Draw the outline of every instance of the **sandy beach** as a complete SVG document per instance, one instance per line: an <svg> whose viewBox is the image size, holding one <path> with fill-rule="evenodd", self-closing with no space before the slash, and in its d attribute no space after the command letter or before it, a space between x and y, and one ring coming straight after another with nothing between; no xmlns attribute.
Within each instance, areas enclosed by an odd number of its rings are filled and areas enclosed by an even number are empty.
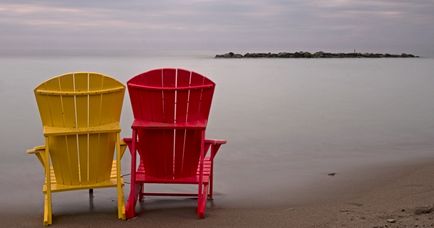
<svg viewBox="0 0 434 228"><path fill-rule="evenodd" d="M358 170L345 174L326 175L325 179L331 180L311 186L313 188L300 195L301 200L285 205L248 207L244 206L220 207L217 199L213 202L208 202L207 217L201 221L197 219L194 212L196 200L167 198L163 199L148 198L140 205L142 209L136 218L126 221L117 220L115 214L115 208L98 208L97 204L90 206L88 210L64 211L55 207L53 225L57 227L136 227L140 226L163 227L325 227L430 227L434 226L434 212L431 213L434 202L434 160L427 160L422 162L404 163L391 167L377 167L370 170ZM23 213L2 210L0 217L3 227L38 227L42 225L41 213L37 211L32 212L24 210ZM346 175L353 175L352 179L345 179L333 184L333 180ZM85 197L87 192L81 192ZM98 190L94 197L98 197Z"/></svg>

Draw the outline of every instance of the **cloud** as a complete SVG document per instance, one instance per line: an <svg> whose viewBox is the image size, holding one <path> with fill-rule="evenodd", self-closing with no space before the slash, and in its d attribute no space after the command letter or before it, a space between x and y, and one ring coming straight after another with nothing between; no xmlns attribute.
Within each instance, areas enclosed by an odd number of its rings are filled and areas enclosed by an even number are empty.
<svg viewBox="0 0 434 228"><path fill-rule="evenodd" d="M434 53L433 46L434 35L431 24L434 19L434 2L430 0L409 1L401 0L274 0L267 1L251 0L230 1L226 0L190 0L178 1L172 0L150 1L86 1L82 0L72 1L61 0L55 1L44 0L40 1L6 1L0 2L0 28L2 32L0 39L0 50L31 49L57 49L61 50L84 49L157 49L163 47L184 49L253 50L288 50L301 49L350 50L354 48L368 50L381 48L392 52L429 50Z"/></svg>

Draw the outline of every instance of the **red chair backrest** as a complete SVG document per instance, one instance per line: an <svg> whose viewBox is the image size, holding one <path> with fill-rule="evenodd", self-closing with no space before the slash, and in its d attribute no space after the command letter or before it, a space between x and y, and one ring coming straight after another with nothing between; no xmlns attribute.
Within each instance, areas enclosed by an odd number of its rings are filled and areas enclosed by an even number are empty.
<svg viewBox="0 0 434 228"><path fill-rule="evenodd" d="M135 120L145 123L159 123L169 125L173 124L173 128L148 128L138 129L138 150L147 175L160 178L179 178L192 176L196 175L201 147L204 139L204 131L208 120L215 84L207 78L197 73L181 69L156 69L138 75L129 80L127 84ZM204 128L175 128L175 125L185 124L191 126L201 126Z"/></svg>

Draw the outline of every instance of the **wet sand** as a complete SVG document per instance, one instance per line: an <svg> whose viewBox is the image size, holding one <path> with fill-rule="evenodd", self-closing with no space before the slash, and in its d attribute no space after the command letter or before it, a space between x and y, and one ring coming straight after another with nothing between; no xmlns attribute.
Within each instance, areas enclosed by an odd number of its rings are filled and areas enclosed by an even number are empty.
<svg viewBox="0 0 434 228"><path fill-rule="evenodd" d="M135 227L139 226L156 227L320 227L434 227L434 212L429 211L434 204L434 160L420 162L404 163L390 167L354 170L346 175L354 176L351 180L338 181L337 184L319 183L300 195L301 200L291 203L283 199L287 204L246 207L244 203L238 208L235 201L231 206L219 205L218 201L225 196L216 196L215 202L208 202L207 217L201 221L195 218L195 199L179 199L167 198L163 199L149 198L140 205L142 209L136 218L126 221L117 221L114 207L100 208L97 202L88 210L79 207L74 210L63 209L61 204L55 205L53 225L57 227ZM3 227L38 227L42 225L42 211L8 211L2 206L0 217ZM335 176L327 175L330 180L338 179L345 174L337 172ZM94 197L98 199L98 190ZM87 192L81 192L85 197Z"/></svg>

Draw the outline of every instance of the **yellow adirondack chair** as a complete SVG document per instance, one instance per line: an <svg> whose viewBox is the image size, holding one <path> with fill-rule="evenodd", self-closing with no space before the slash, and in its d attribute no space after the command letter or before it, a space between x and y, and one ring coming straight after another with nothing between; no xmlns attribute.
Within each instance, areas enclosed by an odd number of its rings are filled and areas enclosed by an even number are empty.
<svg viewBox="0 0 434 228"><path fill-rule="evenodd" d="M124 94L125 86L113 78L97 73L79 72L81 73L71 73L55 77L41 84L34 90L43 126L45 145L35 147L27 151L30 154L35 154L42 164L45 172L45 182L43 186L44 202L44 226L52 223L51 193L55 192L84 189L89 189L90 194L94 188L117 187L118 213L118 219L125 219L125 210L123 192L123 180L121 176L121 159L126 147L120 138L120 127L119 123ZM116 154L114 159L114 150Z"/></svg>

